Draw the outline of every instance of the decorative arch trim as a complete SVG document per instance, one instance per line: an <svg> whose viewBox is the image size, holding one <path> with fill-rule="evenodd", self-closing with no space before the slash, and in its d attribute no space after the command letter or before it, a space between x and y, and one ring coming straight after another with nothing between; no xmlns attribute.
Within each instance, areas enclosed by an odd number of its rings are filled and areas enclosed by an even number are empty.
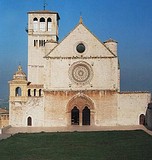
<svg viewBox="0 0 152 160"><path fill-rule="evenodd" d="M74 106L75 106L82 112L83 109L87 106L90 110L94 110L94 103L93 102L88 96L81 93L80 93L76 95L72 98L71 99L68 103L67 106L67 111L69 114Z"/></svg>

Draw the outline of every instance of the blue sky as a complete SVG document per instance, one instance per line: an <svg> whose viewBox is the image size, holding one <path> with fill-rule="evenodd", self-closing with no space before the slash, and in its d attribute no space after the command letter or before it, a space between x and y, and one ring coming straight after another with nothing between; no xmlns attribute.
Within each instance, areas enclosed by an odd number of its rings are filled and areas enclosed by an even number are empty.
<svg viewBox="0 0 152 160"><path fill-rule="evenodd" d="M46 9L58 12L60 16L59 37L61 41L78 23L80 15L82 15L84 23L90 30L92 32L103 42L110 38L114 39L118 41L118 52L120 61L121 73L121 90L128 91L152 91L152 17L152 1L150 0L87 0L46 0L48 5L47 5ZM0 0L0 15L1 19L0 26L0 99L8 99L8 81L12 79L13 74L17 69L17 67L20 63L23 67L23 71L27 72L27 34L24 29L27 25L27 11L42 10L43 8L43 0Z"/></svg>

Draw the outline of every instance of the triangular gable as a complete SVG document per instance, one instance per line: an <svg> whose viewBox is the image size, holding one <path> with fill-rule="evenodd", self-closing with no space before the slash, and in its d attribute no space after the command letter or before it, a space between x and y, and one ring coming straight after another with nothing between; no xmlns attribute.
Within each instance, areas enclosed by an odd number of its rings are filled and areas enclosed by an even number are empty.
<svg viewBox="0 0 152 160"><path fill-rule="evenodd" d="M66 57L77 57L80 55L82 55L84 57L117 57L111 51L88 30L83 24L84 23L79 23L74 29L74 30L69 33L60 43L45 56L45 58ZM76 47L79 43L83 43L85 45L86 49L84 53L82 54L81 54L76 51Z"/></svg>

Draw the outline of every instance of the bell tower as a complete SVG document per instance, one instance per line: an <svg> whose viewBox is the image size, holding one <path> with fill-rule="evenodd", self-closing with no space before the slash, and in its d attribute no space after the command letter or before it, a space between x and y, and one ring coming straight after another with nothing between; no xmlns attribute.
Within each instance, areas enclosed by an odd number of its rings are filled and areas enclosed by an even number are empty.
<svg viewBox="0 0 152 160"><path fill-rule="evenodd" d="M60 18L57 12L54 12L46 10L41 10L43 11L34 11L28 12L28 27L27 31L28 35L28 81L34 84L43 84L44 82L44 58L43 58L48 52L50 50L58 43L58 22ZM53 42L48 44L47 42ZM47 48L46 46L47 43Z"/></svg>

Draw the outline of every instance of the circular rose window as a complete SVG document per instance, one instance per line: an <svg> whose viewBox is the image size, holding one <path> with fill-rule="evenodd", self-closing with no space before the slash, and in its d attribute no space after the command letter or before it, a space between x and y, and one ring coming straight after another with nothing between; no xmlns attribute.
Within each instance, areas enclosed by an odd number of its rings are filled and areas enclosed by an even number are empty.
<svg viewBox="0 0 152 160"><path fill-rule="evenodd" d="M79 43L81 44L78 44L76 48L77 52L82 53L85 51L85 47L83 43Z"/></svg>
<svg viewBox="0 0 152 160"><path fill-rule="evenodd" d="M93 75L93 72L91 67L88 63L84 62L80 61L82 62L77 62L72 65L69 70L69 76L72 82L79 84L85 84L89 83L92 79Z"/></svg>

